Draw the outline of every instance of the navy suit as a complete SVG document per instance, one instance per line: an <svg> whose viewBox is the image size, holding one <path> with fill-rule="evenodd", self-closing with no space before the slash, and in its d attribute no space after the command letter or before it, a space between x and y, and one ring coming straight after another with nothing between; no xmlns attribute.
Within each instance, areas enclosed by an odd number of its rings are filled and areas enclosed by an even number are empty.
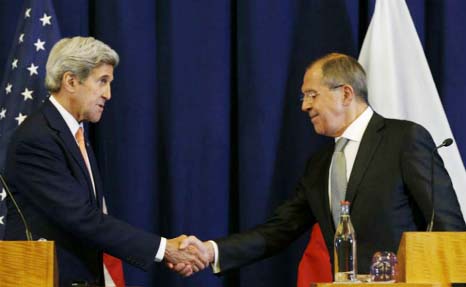
<svg viewBox="0 0 466 287"><path fill-rule="evenodd" d="M403 232L408 231L425 230L430 219L432 207L430 193L432 152L435 146L430 134L422 127L412 122L388 119L374 113L364 133L348 183L346 199L351 202L350 216L357 236L358 273L368 274L373 252L385 250L396 252ZM245 232L218 240L221 272L247 264L272 255L287 246L317 222L319 223L330 255L333 263L333 239L335 230L329 206L328 185L329 169L335 144L329 144L309 160L304 174L299 183L295 195L275 210L274 215L265 223ZM455 192L448 174L438 153L434 151L435 179L435 230L465 231L466 227Z"/></svg>
<svg viewBox="0 0 466 287"><path fill-rule="evenodd" d="M88 171L75 139L62 117L51 102L47 100L37 112L26 119L13 135L7 152L6 177L15 198L29 223L34 241L40 238L56 241L60 286L67 286L74 281L87 281L93 284L103 284L102 253L106 252L144 270L148 269L154 261L160 242L160 237L135 228L121 221L102 213L102 185L92 148L87 143L87 150L93 173L97 197L95 196ZM25 240L25 233L18 214L9 200L5 240Z"/></svg>

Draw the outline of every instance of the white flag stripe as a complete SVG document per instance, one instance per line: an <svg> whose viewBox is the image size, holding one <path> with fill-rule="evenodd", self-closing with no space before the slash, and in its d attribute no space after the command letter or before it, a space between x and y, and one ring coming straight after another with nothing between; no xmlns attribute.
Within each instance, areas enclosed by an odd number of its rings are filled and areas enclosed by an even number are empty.
<svg viewBox="0 0 466 287"><path fill-rule="evenodd" d="M368 77L369 102L376 111L386 117L411 120L420 124L427 128L432 135L437 145L447 138L454 138L441 102L421 44L407 6L405 0L377 0L373 16L360 53L359 60L366 70ZM456 142L452 146L439 150L451 178L460 203L463 215L466 214L466 172Z"/></svg>
<svg viewBox="0 0 466 287"><path fill-rule="evenodd" d="M105 287L116 287L116 284L114 282L112 277L104 263L104 277Z"/></svg>

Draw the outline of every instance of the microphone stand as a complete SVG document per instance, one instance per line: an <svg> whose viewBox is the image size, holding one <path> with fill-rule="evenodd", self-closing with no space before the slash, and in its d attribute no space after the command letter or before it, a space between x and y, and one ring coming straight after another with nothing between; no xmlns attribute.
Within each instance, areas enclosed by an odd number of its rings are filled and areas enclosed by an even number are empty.
<svg viewBox="0 0 466 287"><path fill-rule="evenodd" d="M433 228L434 223L435 213L434 202L435 204L434 198L435 194L434 189L434 182L435 184L434 178L435 180L434 173L434 152L443 147L447 147L451 145L453 143L453 139L449 138L447 138L438 146L434 148L431 152L431 191L432 213L430 222L427 227L427 232L431 232Z"/></svg>
<svg viewBox="0 0 466 287"><path fill-rule="evenodd" d="M12 201L18 213L19 214L25 228L26 237L27 241L32 241L32 236L26 221L25 218L12 194L9 189L7 184L2 175L0 173L0 180L2 184L8 195Z"/></svg>

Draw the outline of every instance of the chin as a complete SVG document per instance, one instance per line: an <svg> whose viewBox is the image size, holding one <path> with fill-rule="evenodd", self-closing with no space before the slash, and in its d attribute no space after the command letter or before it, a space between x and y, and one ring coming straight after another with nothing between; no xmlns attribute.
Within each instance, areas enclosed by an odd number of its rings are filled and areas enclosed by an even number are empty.
<svg viewBox="0 0 466 287"><path fill-rule="evenodd" d="M95 116L97 117L93 117L89 119L89 122L94 123L96 123L100 121L101 117L102 116Z"/></svg>
<svg viewBox="0 0 466 287"><path fill-rule="evenodd" d="M324 130L320 129L322 128L316 127L314 126L315 133L320 135L324 135Z"/></svg>

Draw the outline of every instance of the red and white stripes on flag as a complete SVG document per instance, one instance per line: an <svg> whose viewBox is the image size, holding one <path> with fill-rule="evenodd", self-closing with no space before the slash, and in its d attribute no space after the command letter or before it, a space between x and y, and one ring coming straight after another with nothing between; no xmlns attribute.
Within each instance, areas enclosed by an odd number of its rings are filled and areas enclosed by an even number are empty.
<svg viewBox="0 0 466 287"><path fill-rule="evenodd" d="M119 259L108 254L104 253L103 256L104 273L105 287L122 287L126 286L125 283L123 270L122 261ZM103 211L104 214L108 214L105 198L102 199Z"/></svg>

